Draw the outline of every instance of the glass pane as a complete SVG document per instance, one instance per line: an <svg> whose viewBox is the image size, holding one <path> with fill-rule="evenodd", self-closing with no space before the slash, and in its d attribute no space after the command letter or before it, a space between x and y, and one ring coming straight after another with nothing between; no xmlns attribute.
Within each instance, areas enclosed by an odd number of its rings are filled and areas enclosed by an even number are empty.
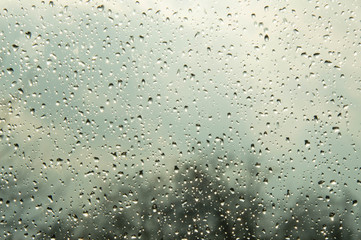
<svg viewBox="0 0 361 240"><path fill-rule="evenodd" d="M2 0L0 12L0 213L0 239L333 239L360 239L360 210L361 91L360 27L361 19L360 1L205 1L68 1L20 1Z"/></svg>

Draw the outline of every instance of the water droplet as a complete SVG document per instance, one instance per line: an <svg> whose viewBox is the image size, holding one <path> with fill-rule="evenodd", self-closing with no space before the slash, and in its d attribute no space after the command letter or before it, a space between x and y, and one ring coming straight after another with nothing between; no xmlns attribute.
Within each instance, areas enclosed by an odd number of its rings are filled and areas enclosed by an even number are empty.
<svg viewBox="0 0 361 240"><path fill-rule="evenodd" d="M267 43L269 40L269 36L267 34L264 36L264 39Z"/></svg>
<svg viewBox="0 0 361 240"><path fill-rule="evenodd" d="M26 38L30 39L32 35L33 34L29 31L27 31L26 33L25 31Z"/></svg>
<svg viewBox="0 0 361 240"><path fill-rule="evenodd" d="M104 5L99 5L97 8L98 11L103 11L104 9Z"/></svg>

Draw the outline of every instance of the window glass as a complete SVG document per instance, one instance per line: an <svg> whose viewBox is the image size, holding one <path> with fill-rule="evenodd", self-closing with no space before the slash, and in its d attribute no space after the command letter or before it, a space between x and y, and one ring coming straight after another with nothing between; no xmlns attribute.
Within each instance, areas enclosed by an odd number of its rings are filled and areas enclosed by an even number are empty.
<svg viewBox="0 0 361 240"><path fill-rule="evenodd" d="M361 169L360 165L361 133L361 57L361 16L360 1L187 1L114 1L65 0L53 1L23 1L1 0L0 12L0 239L360 239L360 199Z"/></svg>

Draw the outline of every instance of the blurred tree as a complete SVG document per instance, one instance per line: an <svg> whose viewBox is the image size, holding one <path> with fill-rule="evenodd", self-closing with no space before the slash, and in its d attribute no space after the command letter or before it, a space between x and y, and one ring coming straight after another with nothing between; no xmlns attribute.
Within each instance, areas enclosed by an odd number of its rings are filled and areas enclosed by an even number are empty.
<svg viewBox="0 0 361 240"><path fill-rule="evenodd" d="M280 215L280 219L277 230L264 231L271 226L275 226L274 219L264 214L271 205L266 198L261 198L262 192L262 181L264 177L258 169L258 164L253 158L245 168L244 177L238 176L236 185L226 177L226 172L220 172L218 167L211 167L207 164L188 163L174 169L174 173L167 176L153 176L147 179L142 178L132 181L109 180L104 186L98 186L99 194L90 193L88 199L93 208L75 207L63 210L65 214L56 214L50 205L38 206L31 202L35 195L39 194L38 187L30 188L25 184L26 179L14 180L16 174L8 172L3 168L1 174L2 180L0 192L2 197L2 206L1 234L4 239L17 239L20 235L43 239L117 239L266 239L357 239L352 224L348 219L349 209L345 199L331 200L327 197L323 199L310 194L300 196L294 204L289 207L285 207ZM39 225L39 216L32 214L31 208L42 208L48 212L45 222ZM27 220L26 215L34 217L33 222Z"/></svg>
<svg viewBox="0 0 361 240"><path fill-rule="evenodd" d="M330 201L329 196L325 199L307 194L305 196L299 197L295 204L288 209L285 209L285 213L289 211L289 214L283 214L282 219L282 223L277 234L280 238L287 239L357 239L353 233L351 223L347 220L345 215L347 211L345 202L341 203L336 202L336 200Z"/></svg>

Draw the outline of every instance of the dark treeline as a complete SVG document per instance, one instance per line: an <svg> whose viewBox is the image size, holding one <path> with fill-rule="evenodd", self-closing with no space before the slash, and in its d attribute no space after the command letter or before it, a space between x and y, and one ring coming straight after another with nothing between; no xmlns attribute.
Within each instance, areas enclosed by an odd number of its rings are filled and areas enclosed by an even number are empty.
<svg viewBox="0 0 361 240"><path fill-rule="evenodd" d="M69 209L65 218L57 217L47 225L42 225L36 230L36 234L30 236L25 233L26 237L38 239L177 239L347 239L356 239L360 236L355 228L355 223L350 219L352 205L349 201L350 197L342 196L337 201L314 193L301 193L294 203L286 204L287 200L280 201L268 200L262 191L262 184L255 180L261 173L254 168L249 167L246 171L253 176L246 177L244 184L230 185L231 181L222 173L210 168L206 165L194 165L187 164L175 168L174 174L168 180L163 180L160 176L154 177L153 181L146 180L142 181L112 182L107 185L100 187L101 194L96 197L95 201L90 199L95 206L92 212L86 212L81 208ZM22 222L21 209L25 204L19 204L19 208L14 211L14 216L3 215L1 221L2 235L7 239L13 239L12 231L22 231L27 228L36 228L37 224L30 226ZM2 175L1 196L2 208L13 198L18 198L7 194L12 181L3 181L6 176ZM37 218L37 222L46 221ZM25 194L21 199L27 199ZM18 188L16 184L12 187Z"/></svg>

